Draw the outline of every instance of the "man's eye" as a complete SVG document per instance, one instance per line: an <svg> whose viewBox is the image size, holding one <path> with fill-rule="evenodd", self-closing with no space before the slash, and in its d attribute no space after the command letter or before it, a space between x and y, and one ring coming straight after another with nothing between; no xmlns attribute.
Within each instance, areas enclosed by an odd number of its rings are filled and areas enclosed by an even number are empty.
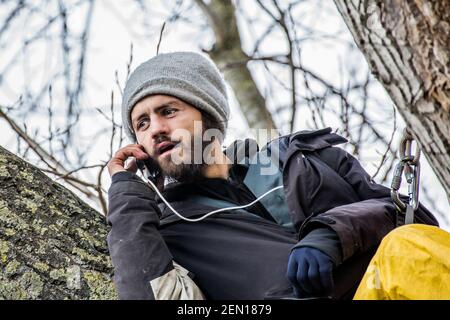
<svg viewBox="0 0 450 320"><path fill-rule="evenodd" d="M162 113L164 114L162 115L171 115L175 113L176 111L176 109L172 108L168 108L164 109Z"/></svg>
<svg viewBox="0 0 450 320"><path fill-rule="evenodd" d="M142 120L140 120L137 124L137 129L140 129L145 126L148 122L148 120L144 119Z"/></svg>

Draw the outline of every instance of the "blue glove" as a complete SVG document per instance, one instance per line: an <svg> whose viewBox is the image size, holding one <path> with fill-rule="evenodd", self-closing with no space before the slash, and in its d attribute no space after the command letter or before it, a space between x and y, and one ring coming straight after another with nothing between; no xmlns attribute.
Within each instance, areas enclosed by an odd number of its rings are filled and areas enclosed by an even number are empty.
<svg viewBox="0 0 450 320"><path fill-rule="evenodd" d="M332 273L333 269L333 261L329 256L320 250L310 247L300 247L293 250L290 255L288 263L287 276L294 288L295 295L300 298L325 296L331 293L333 286L333 277Z"/></svg>

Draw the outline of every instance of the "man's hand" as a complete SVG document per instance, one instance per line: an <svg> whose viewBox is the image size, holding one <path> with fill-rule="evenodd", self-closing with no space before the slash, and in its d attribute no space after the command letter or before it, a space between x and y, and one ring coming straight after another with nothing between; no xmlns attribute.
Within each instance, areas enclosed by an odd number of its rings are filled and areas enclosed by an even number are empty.
<svg viewBox="0 0 450 320"><path fill-rule="evenodd" d="M333 286L333 279L332 275L333 267L333 262L331 258L320 250L310 247L301 247L293 250L290 255L288 263L287 276L294 288L295 295L300 298L325 296L331 293Z"/></svg>
<svg viewBox="0 0 450 320"><path fill-rule="evenodd" d="M142 145L136 144L130 144L118 150L108 163L107 165L109 173L111 177L117 172L126 171L137 172L137 167L135 159L144 160L150 157L144 150ZM125 167L125 162L129 157L134 157L130 163Z"/></svg>

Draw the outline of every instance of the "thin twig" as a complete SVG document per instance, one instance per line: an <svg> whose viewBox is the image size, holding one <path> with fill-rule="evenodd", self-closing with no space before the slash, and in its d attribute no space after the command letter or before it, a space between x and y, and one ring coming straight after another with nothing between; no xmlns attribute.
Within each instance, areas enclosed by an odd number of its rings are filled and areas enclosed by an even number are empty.
<svg viewBox="0 0 450 320"><path fill-rule="evenodd" d="M159 50L163 35L163 33L165 28L166 22L164 22L161 28L158 42L156 51L156 55L160 54L159 53Z"/></svg>
<svg viewBox="0 0 450 320"><path fill-rule="evenodd" d="M62 164L46 151L38 144L23 130L18 126L14 120L10 118L7 114L3 112L2 108L0 106L0 117L5 119L12 129L20 138L28 144L28 145L43 162L51 169L47 170L59 176L65 175L69 172ZM68 176L64 179L72 181L71 185L76 188L90 198L94 197L93 193L82 187L91 187L92 185L81 180L73 177Z"/></svg>
<svg viewBox="0 0 450 320"><path fill-rule="evenodd" d="M397 123L396 110L394 106L393 109L393 115L394 121L393 130L390 139L388 143L387 148L382 157L375 173L372 177L373 180L376 176L377 176L386 160L387 155L391 150L392 149L391 147L394 137L397 127Z"/></svg>

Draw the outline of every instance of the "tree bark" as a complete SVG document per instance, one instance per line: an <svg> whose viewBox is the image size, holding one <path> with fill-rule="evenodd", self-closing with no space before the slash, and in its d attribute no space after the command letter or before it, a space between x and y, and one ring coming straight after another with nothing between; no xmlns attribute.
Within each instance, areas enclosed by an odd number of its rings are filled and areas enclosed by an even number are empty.
<svg viewBox="0 0 450 320"><path fill-rule="evenodd" d="M359 47L365 56L373 73L386 89L424 153L450 199L450 33L450 2L446 0L425 1L421 0L405 1L401 0L368 1L358 0L335 0L336 5Z"/></svg>
<svg viewBox="0 0 450 320"><path fill-rule="evenodd" d="M113 299L117 297L111 276L113 271L106 244L107 226L104 217L86 204L70 191L52 180L35 167L0 147L0 299Z"/></svg>
<svg viewBox="0 0 450 320"><path fill-rule="evenodd" d="M208 5L202 0L194 0L206 16L215 35L216 41L213 48L207 52L211 58L223 72L225 78L233 90L240 105L240 107L251 129L276 129L276 126L269 111L268 110L264 98L259 91L247 65L249 58L242 49L240 37L235 14L235 8L231 0L212 0Z"/></svg>

